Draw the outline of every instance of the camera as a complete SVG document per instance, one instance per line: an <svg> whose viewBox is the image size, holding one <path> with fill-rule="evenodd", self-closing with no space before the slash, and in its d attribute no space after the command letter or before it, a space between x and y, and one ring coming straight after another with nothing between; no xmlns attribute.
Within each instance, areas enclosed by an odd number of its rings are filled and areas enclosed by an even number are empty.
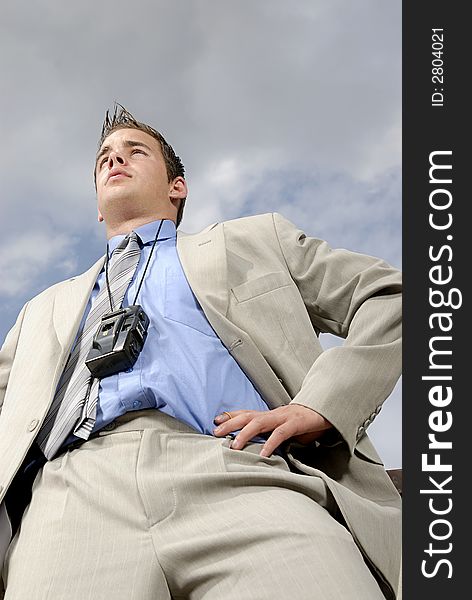
<svg viewBox="0 0 472 600"><path fill-rule="evenodd" d="M93 342L85 363L93 376L100 379L132 368L136 362L146 340L149 323L149 319L140 305L132 305L103 315L100 325L94 337Z"/></svg>

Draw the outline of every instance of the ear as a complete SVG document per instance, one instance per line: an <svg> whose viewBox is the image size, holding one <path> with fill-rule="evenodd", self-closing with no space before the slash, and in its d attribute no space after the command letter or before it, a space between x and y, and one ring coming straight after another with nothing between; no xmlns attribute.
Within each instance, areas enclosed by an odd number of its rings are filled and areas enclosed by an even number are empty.
<svg viewBox="0 0 472 600"><path fill-rule="evenodd" d="M180 204L180 200L186 198L188 194L188 190L186 182L184 178L178 175L169 185L169 197L171 202L178 207Z"/></svg>

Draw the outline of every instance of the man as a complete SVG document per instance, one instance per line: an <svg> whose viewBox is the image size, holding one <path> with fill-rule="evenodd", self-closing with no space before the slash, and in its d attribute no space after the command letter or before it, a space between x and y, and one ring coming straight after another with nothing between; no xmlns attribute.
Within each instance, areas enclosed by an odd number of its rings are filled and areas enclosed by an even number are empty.
<svg viewBox="0 0 472 600"><path fill-rule="evenodd" d="M379 259L331 248L323 241L308 237L278 214L265 214L212 225L197 235L176 234L187 192L182 162L158 132L139 122L122 107L105 120L95 167L99 221L106 223L108 251L87 273L48 289L25 305L0 354L0 473L1 527L7 550L3 574L6 600L31 599L127 598L254 599L297 597L301 599L394 598L399 572L400 500L365 432L398 379L400 368L400 274ZM103 342L110 331L116 336L133 331L132 343L140 347L127 354ZM344 346L323 352L316 334L327 331L346 338ZM35 475L31 500L23 514L20 502ZM127 312L119 307L139 307L116 325Z"/></svg>

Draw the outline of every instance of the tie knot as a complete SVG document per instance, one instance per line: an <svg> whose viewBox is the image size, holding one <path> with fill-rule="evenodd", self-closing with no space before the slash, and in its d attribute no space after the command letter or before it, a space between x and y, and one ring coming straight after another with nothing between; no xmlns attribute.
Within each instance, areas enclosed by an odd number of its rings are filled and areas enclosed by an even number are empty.
<svg viewBox="0 0 472 600"><path fill-rule="evenodd" d="M138 234L133 231L129 234L128 234L118 246L119 247L116 248L121 250L133 245L133 244L137 244L141 249L142 247L142 241Z"/></svg>

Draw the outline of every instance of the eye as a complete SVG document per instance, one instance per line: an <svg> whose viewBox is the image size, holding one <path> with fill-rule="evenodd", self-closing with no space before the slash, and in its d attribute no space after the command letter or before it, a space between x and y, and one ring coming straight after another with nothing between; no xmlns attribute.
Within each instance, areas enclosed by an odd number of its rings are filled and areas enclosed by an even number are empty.
<svg viewBox="0 0 472 600"><path fill-rule="evenodd" d="M143 150L138 148L134 148L131 153L133 155L137 153L143 154L146 155L146 154Z"/></svg>
<svg viewBox="0 0 472 600"><path fill-rule="evenodd" d="M99 162L98 165L100 169L108 160L108 157L104 156Z"/></svg>

